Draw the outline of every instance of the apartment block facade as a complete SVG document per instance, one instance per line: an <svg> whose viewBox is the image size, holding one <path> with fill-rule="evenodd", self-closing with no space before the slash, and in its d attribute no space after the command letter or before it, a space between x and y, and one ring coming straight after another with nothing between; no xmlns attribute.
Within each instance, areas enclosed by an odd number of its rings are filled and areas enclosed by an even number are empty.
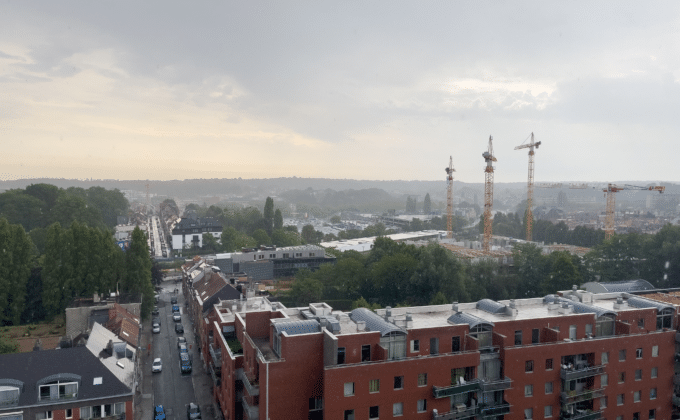
<svg viewBox="0 0 680 420"><path fill-rule="evenodd" d="M262 297L220 302L202 323L207 339L206 361L214 381L214 396L226 420L255 419L331 419L346 420L398 418L446 420L461 419L550 419L613 420L672 419L680 402L674 393L676 359L680 360L677 334L677 307L661 293L635 295L625 292L594 294L577 289L539 298L497 302L485 299L478 302L375 310L359 308L349 312L335 311L324 302L291 309Z"/></svg>

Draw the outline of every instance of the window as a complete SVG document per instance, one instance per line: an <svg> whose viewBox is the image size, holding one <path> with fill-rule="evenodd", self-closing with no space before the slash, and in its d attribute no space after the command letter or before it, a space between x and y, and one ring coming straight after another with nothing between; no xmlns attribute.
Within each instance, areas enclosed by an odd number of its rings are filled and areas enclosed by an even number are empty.
<svg viewBox="0 0 680 420"><path fill-rule="evenodd" d="M625 361L626 359L626 351L627 350L623 349L619 351L619 361Z"/></svg>
<svg viewBox="0 0 680 420"><path fill-rule="evenodd" d="M639 412L635 412L634 414L633 412L633 420L640 420L640 414Z"/></svg>
<svg viewBox="0 0 680 420"><path fill-rule="evenodd" d="M337 351L337 364L340 365L345 363L345 347L339 347Z"/></svg>
<svg viewBox="0 0 680 420"><path fill-rule="evenodd" d="M624 394L618 394L617 397L617 405L623 405L625 401L624 396Z"/></svg>
<svg viewBox="0 0 680 420"><path fill-rule="evenodd" d="M553 392L553 382L546 382L545 385L545 394L552 394Z"/></svg>
<svg viewBox="0 0 680 420"><path fill-rule="evenodd" d="M658 367L653 367L651 370L651 378L657 378L658 376Z"/></svg>
<svg viewBox="0 0 680 420"><path fill-rule="evenodd" d="M660 346L656 345L652 347L652 357L658 357L658 353L659 347Z"/></svg>
<svg viewBox="0 0 680 420"><path fill-rule="evenodd" d="M600 409L605 409L607 406L608 401L606 396L600 398Z"/></svg>
<svg viewBox="0 0 680 420"><path fill-rule="evenodd" d="M525 372L530 373L528 372L533 372L534 369L533 360L529 360L525 362Z"/></svg>
<svg viewBox="0 0 680 420"><path fill-rule="evenodd" d="M633 395L633 401L636 402L640 402L641 395L641 391L635 391Z"/></svg>
<svg viewBox="0 0 680 420"><path fill-rule="evenodd" d="M636 351L636 357L637 359L641 359L642 357L642 348L637 348Z"/></svg>
<svg viewBox="0 0 680 420"><path fill-rule="evenodd" d="M609 358L609 353L607 352L603 352L601 356L601 362L604 366L604 364L608 364Z"/></svg>
<svg viewBox="0 0 680 420"><path fill-rule="evenodd" d="M452 352L459 352L461 349L460 340L460 336L455 336L453 337L452 338Z"/></svg>
<svg viewBox="0 0 680 420"><path fill-rule="evenodd" d="M421 413L426 411L427 409L427 401L426 399L422 399L417 401L417 412Z"/></svg>
<svg viewBox="0 0 680 420"><path fill-rule="evenodd" d="M576 340L577 338L577 326L575 325L570 325L569 330L569 338L572 340Z"/></svg>
<svg viewBox="0 0 680 420"><path fill-rule="evenodd" d="M514 344L517 345L522 345L522 332L521 330L517 330L516 332L515 330L515 339Z"/></svg>
<svg viewBox="0 0 680 420"><path fill-rule="evenodd" d="M71 408L67 408L65 411L65 415L67 419L69 419L73 417L73 413Z"/></svg>
<svg viewBox="0 0 680 420"><path fill-rule="evenodd" d="M586 324L585 326L585 330L586 336L592 336L593 334L593 325L591 324Z"/></svg>
<svg viewBox="0 0 680 420"><path fill-rule="evenodd" d="M640 318L639 320L638 318L638 328L644 328L645 322L644 323L644 318Z"/></svg>
<svg viewBox="0 0 680 420"><path fill-rule="evenodd" d="M553 370L553 359L546 359L546 370Z"/></svg>
<svg viewBox="0 0 680 420"><path fill-rule="evenodd" d="M344 396L353 396L354 394L354 382L344 383Z"/></svg>
<svg viewBox="0 0 680 420"><path fill-rule="evenodd" d="M18 403L20 395L20 388L16 387L5 386L0 388L0 406L5 406L14 404Z"/></svg>
<svg viewBox="0 0 680 420"><path fill-rule="evenodd" d="M403 389L404 381L404 377L402 376L395 376L394 379L394 388L395 390L399 389Z"/></svg>
<svg viewBox="0 0 680 420"><path fill-rule="evenodd" d="M344 413L344 420L355 420L354 412L353 408L352 410L345 410Z"/></svg>
<svg viewBox="0 0 680 420"><path fill-rule="evenodd" d="M649 414L648 418L651 420L655 420L656 419L655 410L656 409L651 409L650 411L649 409Z"/></svg>
<svg viewBox="0 0 680 420"><path fill-rule="evenodd" d="M419 387L428 385L427 384L427 373L420 373L418 376L418 382L417 384Z"/></svg>
<svg viewBox="0 0 680 420"><path fill-rule="evenodd" d="M431 338L430 341L430 355L435 355L439 354L439 339L437 338Z"/></svg>
<svg viewBox="0 0 680 420"><path fill-rule="evenodd" d="M375 393L380 391L380 380L378 379L374 379L369 381L369 393Z"/></svg>
<svg viewBox="0 0 680 420"><path fill-rule="evenodd" d="M411 340L410 343L410 350L412 353L420 351L419 340Z"/></svg>
<svg viewBox="0 0 680 420"><path fill-rule="evenodd" d="M44 420L51 419L53 418L52 413L52 411L44 411L46 412L41 412L36 414L36 420Z"/></svg>
<svg viewBox="0 0 680 420"><path fill-rule="evenodd" d="M379 406L371 406L369 409L369 419L378 419L379 417Z"/></svg>
<svg viewBox="0 0 680 420"><path fill-rule="evenodd" d="M399 402L393 404L393 416L399 416L403 415L403 403Z"/></svg>
<svg viewBox="0 0 680 420"><path fill-rule="evenodd" d="M63 382L57 381L49 384L39 386L39 401L67 399L77 398L78 388L78 383L73 381Z"/></svg>
<svg viewBox="0 0 680 420"><path fill-rule="evenodd" d="M638 381L642 379L642 371L641 369L637 369L635 372L635 380Z"/></svg>
<svg viewBox="0 0 680 420"><path fill-rule="evenodd" d="M525 397L529 397L533 396L533 385L525 385Z"/></svg>
<svg viewBox="0 0 680 420"><path fill-rule="evenodd" d="M362 350L361 348L362 354L362 358L361 360L362 362L371 360L370 354L371 346L369 345L362 345Z"/></svg>
<svg viewBox="0 0 680 420"><path fill-rule="evenodd" d="M601 387L604 387L608 386L608 374L602 374L600 378L601 383Z"/></svg>
<svg viewBox="0 0 680 420"><path fill-rule="evenodd" d="M91 412L91 407L81 407L80 410L80 419L88 419L92 417Z"/></svg>
<svg viewBox="0 0 680 420"><path fill-rule="evenodd" d="M309 401L309 411L313 411L322 410L323 408L323 399L321 398L310 398Z"/></svg>
<svg viewBox="0 0 680 420"><path fill-rule="evenodd" d="M551 406L545 406L544 409L544 416L545 418L549 418L552 417L553 413L553 407Z"/></svg>
<svg viewBox="0 0 680 420"><path fill-rule="evenodd" d="M651 388L650 391L649 396L650 400L653 400L657 398L657 388Z"/></svg>
<svg viewBox="0 0 680 420"><path fill-rule="evenodd" d="M625 381L625 376L626 378L625 372L620 372L618 378L618 383L624 383Z"/></svg>
<svg viewBox="0 0 680 420"><path fill-rule="evenodd" d="M528 408L524 410L524 419L529 419L529 420L533 419L533 410L532 408Z"/></svg>
<svg viewBox="0 0 680 420"><path fill-rule="evenodd" d="M540 339L540 330L538 329L532 329L532 344L536 344L539 343Z"/></svg>

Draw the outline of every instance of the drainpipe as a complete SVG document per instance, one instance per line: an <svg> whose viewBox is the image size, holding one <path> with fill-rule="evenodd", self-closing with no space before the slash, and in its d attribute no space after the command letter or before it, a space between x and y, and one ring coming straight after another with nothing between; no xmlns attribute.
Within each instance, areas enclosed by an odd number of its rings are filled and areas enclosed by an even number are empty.
<svg viewBox="0 0 680 420"><path fill-rule="evenodd" d="M269 394L269 364L270 363L266 362L266 377L267 375L266 382L266 388L267 386L266 395L266 420L269 420L269 414L268 416L269 408L269 398L268 400Z"/></svg>

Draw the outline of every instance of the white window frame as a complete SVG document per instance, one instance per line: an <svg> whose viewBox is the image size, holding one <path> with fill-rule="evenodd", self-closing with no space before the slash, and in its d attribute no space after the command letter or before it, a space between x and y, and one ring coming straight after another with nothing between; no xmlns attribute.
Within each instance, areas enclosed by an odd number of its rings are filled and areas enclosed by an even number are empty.
<svg viewBox="0 0 680 420"><path fill-rule="evenodd" d="M533 395L533 384L527 384L526 386L525 384L524 396L527 397L532 397Z"/></svg>
<svg viewBox="0 0 680 420"><path fill-rule="evenodd" d="M427 400L425 399L421 399L417 401L417 411L418 413L422 413L427 411Z"/></svg>
<svg viewBox="0 0 680 420"><path fill-rule="evenodd" d="M394 417L403 416L403 404L402 402L398 402L393 404L393 415Z"/></svg>
<svg viewBox="0 0 680 420"><path fill-rule="evenodd" d="M353 382L349 382L344 384L344 395L345 397L354 396L355 394L355 383Z"/></svg>
<svg viewBox="0 0 680 420"><path fill-rule="evenodd" d="M652 357L658 357L659 351L659 347L658 345L654 345L653 347L652 345Z"/></svg>

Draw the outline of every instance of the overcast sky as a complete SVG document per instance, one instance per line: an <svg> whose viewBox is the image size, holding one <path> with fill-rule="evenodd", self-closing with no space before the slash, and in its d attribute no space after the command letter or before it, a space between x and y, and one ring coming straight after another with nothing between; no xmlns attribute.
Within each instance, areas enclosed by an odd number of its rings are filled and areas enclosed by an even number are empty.
<svg viewBox="0 0 680 420"><path fill-rule="evenodd" d="M535 182L568 181L678 181L680 135L680 2L545 2L309 1L305 2L64 1L0 0L0 137L4 146L0 159L0 179L43 177L143 179L314 177L388 180L442 180L451 154L458 181L483 183L483 157L490 134L494 138L497 183L527 180L527 150L513 150L533 133L542 144L536 153Z"/></svg>

